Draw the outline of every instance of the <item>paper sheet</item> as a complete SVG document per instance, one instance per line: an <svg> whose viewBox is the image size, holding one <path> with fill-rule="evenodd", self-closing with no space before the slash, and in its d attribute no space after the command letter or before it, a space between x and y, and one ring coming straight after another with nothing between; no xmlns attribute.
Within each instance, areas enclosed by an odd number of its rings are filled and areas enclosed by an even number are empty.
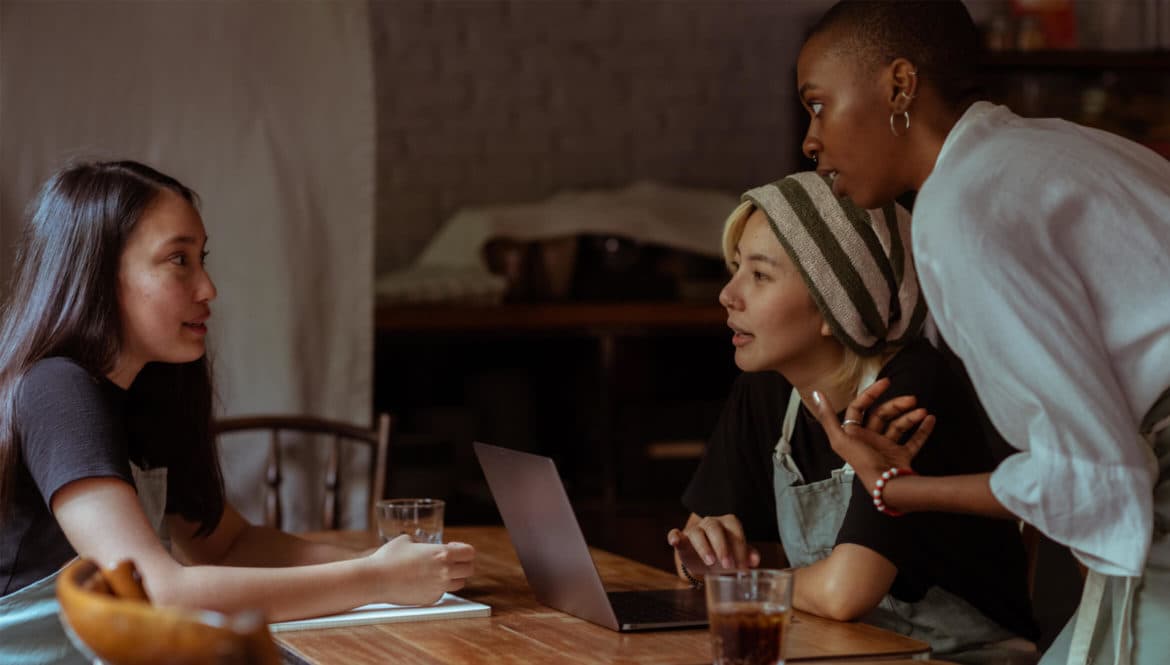
<svg viewBox="0 0 1170 665"><path fill-rule="evenodd" d="M274 623L269 626L271 632L279 632L384 623L479 617L487 617L491 615L490 606L465 599L447 592L436 604L424 606L398 605L384 603L370 604L337 614L320 617Z"/></svg>

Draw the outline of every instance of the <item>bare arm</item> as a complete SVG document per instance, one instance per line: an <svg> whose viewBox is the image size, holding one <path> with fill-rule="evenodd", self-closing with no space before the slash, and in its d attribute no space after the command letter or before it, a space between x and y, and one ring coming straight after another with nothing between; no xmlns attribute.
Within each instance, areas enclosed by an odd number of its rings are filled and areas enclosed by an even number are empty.
<svg viewBox="0 0 1170 665"><path fill-rule="evenodd" d="M995 498L990 486L990 473L949 476L902 476L888 482L883 492L883 498L888 506L900 512L927 511L966 513L996 518L1011 519L1017 518Z"/></svg>
<svg viewBox="0 0 1170 665"><path fill-rule="evenodd" d="M160 543L143 514L132 486L120 479L92 478L71 482L52 496L52 509L67 538L79 554L107 567L122 559L133 559L141 572L148 592L156 603L232 612L258 607L273 621L332 613L370 602L430 603L444 592L458 590L473 570L474 549L465 544L430 545L412 543L404 537L393 540L366 557L309 565L273 568L198 565L187 567L179 564ZM220 529L240 528L230 517L207 540L220 548L223 558L232 559L234 546L222 547L224 542L235 543L231 533L219 534ZM197 546L193 554L206 556L218 548L209 546L205 552ZM243 546L241 558L255 558L248 545ZM316 557L321 551L310 548L300 554ZM189 534L180 534L180 539L189 539ZM285 560L299 558L295 553ZM280 560L282 555L268 558Z"/></svg>
<svg viewBox="0 0 1170 665"><path fill-rule="evenodd" d="M859 618L877 606L892 584L897 571L889 560L870 549L854 544L837 545L828 557L812 564L795 570L794 606L798 609L836 620L848 621ZM763 560L759 550L745 543L740 523L734 515L701 517L692 513L683 530L671 530L667 540L675 549L676 569L680 577L686 578L681 569L683 562L694 577L700 577L711 569L756 567ZM769 566L783 567L788 564L781 545L768 548Z"/></svg>
<svg viewBox="0 0 1170 665"><path fill-rule="evenodd" d="M336 545L310 541L274 528L253 525L246 521L233 506L226 505L220 523L214 531L206 536L196 536L197 524L172 515L168 517L168 527L174 543L190 562L215 565L279 567L318 564L357 558L371 553L371 551L359 551Z"/></svg>
<svg viewBox="0 0 1170 665"><path fill-rule="evenodd" d="M845 543L836 546L829 556L810 565L795 570L793 606L797 609L838 621L852 621L860 618L875 608L888 592L896 576L897 570L893 563L873 550L856 544Z"/></svg>

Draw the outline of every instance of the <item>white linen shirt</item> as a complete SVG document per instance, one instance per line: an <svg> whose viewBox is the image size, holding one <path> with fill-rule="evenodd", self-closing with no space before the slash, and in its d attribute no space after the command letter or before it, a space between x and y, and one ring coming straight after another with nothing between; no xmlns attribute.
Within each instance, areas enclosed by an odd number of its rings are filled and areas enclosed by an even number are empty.
<svg viewBox="0 0 1170 665"><path fill-rule="evenodd" d="M922 287L941 333L965 364L992 422L1019 453L1009 456L991 476L991 491L1006 508L1071 550L1087 567L1108 575L1138 576L1144 567L1153 531L1153 487L1159 474L1152 452L1139 433L1139 422L1170 383L1170 163L1148 149L1111 134L1055 119L1024 119L1001 106L979 101L967 110L949 134L915 204L911 235Z"/></svg>

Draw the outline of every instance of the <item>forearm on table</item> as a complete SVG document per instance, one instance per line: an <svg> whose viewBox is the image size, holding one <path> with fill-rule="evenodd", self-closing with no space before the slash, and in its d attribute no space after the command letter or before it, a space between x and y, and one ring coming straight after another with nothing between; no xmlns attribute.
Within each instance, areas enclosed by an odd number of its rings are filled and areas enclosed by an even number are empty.
<svg viewBox="0 0 1170 665"><path fill-rule="evenodd" d="M843 544L835 547L830 555L807 566L794 569L793 606L799 610L838 621L852 621L860 618L874 609L888 592L897 573L896 567L884 557L865 547L853 544Z"/></svg>
<svg viewBox="0 0 1170 665"><path fill-rule="evenodd" d="M340 612L360 605L381 600L370 581L371 575L363 568L372 565L364 559L293 568L267 568L216 566L177 566L142 570L142 578L154 604L204 609L227 613L233 613L248 609L261 609L269 621L279 621Z"/></svg>
<svg viewBox="0 0 1170 665"><path fill-rule="evenodd" d="M830 608L830 603L825 590L827 567L823 565L819 566L815 563L811 566L794 569L793 596L793 608L823 617L846 620L852 617L840 618L841 613Z"/></svg>
<svg viewBox="0 0 1170 665"><path fill-rule="evenodd" d="M222 558L216 562L220 565L270 567L313 565L357 558L367 553L338 545L307 540L271 527L249 525L240 532Z"/></svg>
<svg viewBox="0 0 1170 665"><path fill-rule="evenodd" d="M922 512L926 511L964 513L1006 519L1017 519L995 498L990 486L991 473L949 476L902 476L887 483L883 491L883 500L890 509L900 512Z"/></svg>
<svg viewBox="0 0 1170 665"><path fill-rule="evenodd" d="M253 525L243 518L234 507L227 504L217 525L210 534L198 535L198 524L174 515L167 517L174 546L184 562L211 565L272 567L310 565L350 559L360 556L364 553L340 545L310 541L271 527Z"/></svg>

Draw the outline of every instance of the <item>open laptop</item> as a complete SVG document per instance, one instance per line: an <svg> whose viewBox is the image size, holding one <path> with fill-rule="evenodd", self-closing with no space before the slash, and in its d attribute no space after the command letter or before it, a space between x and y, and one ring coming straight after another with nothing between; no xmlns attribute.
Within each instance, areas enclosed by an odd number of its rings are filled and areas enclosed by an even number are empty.
<svg viewBox="0 0 1170 665"><path fill-rule="evenodd" d="M530 586L540 603L613 630L626 631L700 627L708 624L703 590L682 589L606 592L552 459L475 441L474 449Z"/></svg>

